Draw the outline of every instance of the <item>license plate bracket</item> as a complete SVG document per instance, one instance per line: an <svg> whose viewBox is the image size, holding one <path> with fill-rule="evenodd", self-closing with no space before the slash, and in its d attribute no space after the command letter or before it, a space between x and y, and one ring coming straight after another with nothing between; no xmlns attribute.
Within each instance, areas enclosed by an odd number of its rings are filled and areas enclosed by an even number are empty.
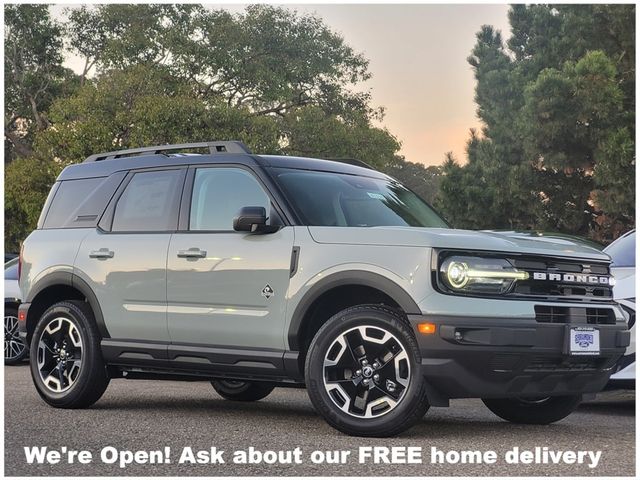
<svg viewBox="0 0 640 480"><path fill-rule="evenodd" d="M568 327L566 333L566 352L572 356L581 356L579 355L595 356L600 355L600 332L596 327L574 326L572 327Z"/></svg>

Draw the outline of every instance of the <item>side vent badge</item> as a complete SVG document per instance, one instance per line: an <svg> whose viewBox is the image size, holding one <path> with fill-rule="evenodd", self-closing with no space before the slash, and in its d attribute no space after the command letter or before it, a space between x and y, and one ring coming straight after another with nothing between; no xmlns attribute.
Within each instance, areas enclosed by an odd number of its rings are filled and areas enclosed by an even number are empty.
<svg viewBox="0 0 640 480"><path fill-rule="evenodd" d="M269 298L274 294L274 292L270 285L268 283L262 290L261 292L262 296L263 296L268 299Z"/></svg>

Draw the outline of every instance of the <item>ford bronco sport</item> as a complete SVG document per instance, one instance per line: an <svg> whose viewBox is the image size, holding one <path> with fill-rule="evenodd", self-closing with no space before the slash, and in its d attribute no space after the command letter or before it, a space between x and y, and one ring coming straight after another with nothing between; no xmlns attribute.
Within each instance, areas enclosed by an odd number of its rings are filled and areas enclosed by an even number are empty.
<svg viewBox="0 0 640 480"><path fill-rule="evenodd" d="M562 419L576 408L584 394L601 390L630 339L622 311L613 302L609 258L601 252L568 240L548 240L450 229L431 207L395 180L356 161L337 161L251 154L241 142L212 142L197 144L169 145L92 155L82 163L65 168L51 189L36 230L23 242L20 283L25 302L19 308L19 326L30 347L32 377L39 395L54 408L85 408L100 399L111 378L204 379L227 400L254 401L264 398L277 386L305 386L315 408L334 428L356 436L396 435L421 419L430 406L447 406L451 398L478 397L497 415L511 422L545 424Z"/></svg>

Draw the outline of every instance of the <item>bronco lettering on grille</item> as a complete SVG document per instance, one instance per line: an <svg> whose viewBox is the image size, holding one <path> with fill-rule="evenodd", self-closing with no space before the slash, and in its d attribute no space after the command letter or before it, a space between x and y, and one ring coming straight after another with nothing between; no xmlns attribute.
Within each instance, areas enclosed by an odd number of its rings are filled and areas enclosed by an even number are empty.
<svg viewBox="0 0 640 480"><path fill-rule="evenodd" d="M534 280L563 282L568 283L588 284L605 285L610 285L611 283L612 277L581 274L559 273L533 272L532 276Z"/></svg>

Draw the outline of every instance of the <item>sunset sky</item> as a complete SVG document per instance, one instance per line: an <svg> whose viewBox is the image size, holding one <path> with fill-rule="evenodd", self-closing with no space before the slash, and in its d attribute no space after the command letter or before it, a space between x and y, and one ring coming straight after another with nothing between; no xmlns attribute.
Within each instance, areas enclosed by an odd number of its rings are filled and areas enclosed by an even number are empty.
<svg viewBox="0 0 640 480"><path fill-rule="evenodd" d="M374 104L386 107L386 116L383 123L402 143L402 152L407 160L433 165L442 163L446 152L451 151L462 161L469 128L480 126L475 113L473 71L466 61L475 43L475 35L483 24L489 24L508 34L508 5L479 5L321 5L296 7L301 11L315 11L335 30L341 33L348 44L368 58L373 77L364 85L372 90Z"/></svg>
<svg viewBox="0 0 640 480"><path fill-rule="evenodd" d="M305 13L315 12L335 31L341 34L347 43L370 60L372 79L356 88L371 90L374 105L386 107L386 116L382 124L402 142L402 153L407 160L433 165L442 163L446 152L452 151L458 160L464 160L464 149L469 129L480 126L475 114L473 73L466 60L475 43L475 34L483 24L491 24L508 36L508 5L415 5L353 4L301 5L289 4L285 6ZM242 5L209 5L210 8L227 8L235 12L244 10ZM81 61L69 56L66 65L77 70L81 70ZM61 20L64 6L52 6L53 16Z"/></svg>

